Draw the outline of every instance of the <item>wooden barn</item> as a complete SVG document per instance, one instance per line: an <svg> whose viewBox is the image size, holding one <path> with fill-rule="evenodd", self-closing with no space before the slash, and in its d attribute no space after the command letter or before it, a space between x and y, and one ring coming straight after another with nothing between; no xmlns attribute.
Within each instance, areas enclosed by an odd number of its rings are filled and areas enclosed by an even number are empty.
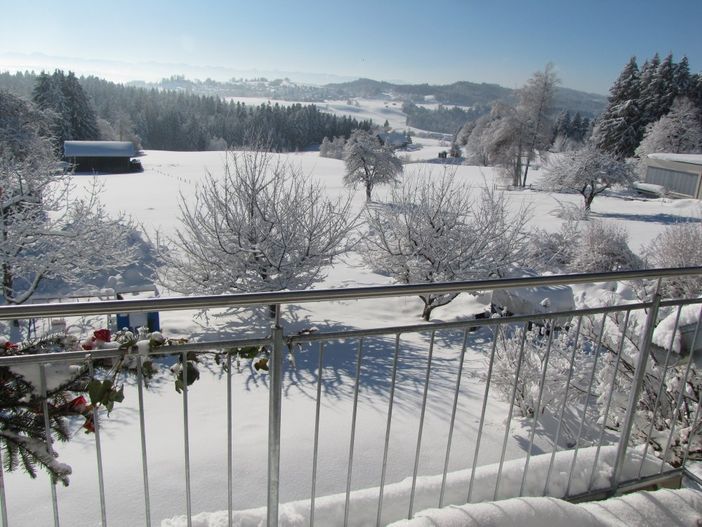
<svg viewBox="0 0 702 527"><path fill-rule="evenodd" d="M64 141L64 159L73 165L75 172L96 172L119 173L137 172L142 170L140 161L135 159L139 154L133 143L126 141Z"/></svg>

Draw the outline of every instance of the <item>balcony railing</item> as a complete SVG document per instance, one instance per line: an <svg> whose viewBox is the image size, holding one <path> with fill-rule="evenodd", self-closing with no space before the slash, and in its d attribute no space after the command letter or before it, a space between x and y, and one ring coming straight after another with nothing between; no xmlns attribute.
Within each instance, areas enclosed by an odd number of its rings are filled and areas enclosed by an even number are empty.
<svg viewBox="0 0 702 527"><path fill-rule="evenodd" d="M645 438L631 436L649 361L656 360L661 380L677 360L672 344L655 359L651 359L652 339L662 308L678 313L672 335L677 333L681 309L689 305L702 307L702 298L662 298L658 291L662 280L702 275L702 268L669 269L430 284L148 299L11 306L0 307L0 320L35 319L45 317L73 317L151 311L168 311L275 306L275 319L255 337L180 344L151 351L152 355L180 355L185 363L190 355L225 349L227 401L227 445L228 520L231 525L234 517L232 497L234 491L232 399L232 361L238 347L266 347L270 366L267 444L267 525L278 525L280 498L281 423L286 352L295 348L306 354L316 353L317 375L313 448L308 514L310 525L314 524L316 511L323 368L326 348L341 339L356 349L350 427L344 461L346 468L344 511L337 523L352 524L351 509L358 401L363 379L361 370L369 338L389 337L395 342L387 350L391 357L382 459L377 502L372 515L377 526L387 522L384 506L387 471L398 369L402 362L401 335L429 334L425 369L415 380L421 392L413 470L405 475L412 478L407 518L417 510L419 464L424 431L435 341L438 331L459 331L463 336L455 347L459 357L452 392L443 462L436 507L456 500L447 498L447 483L455 425L462 420L458 405L469 333L486 327L491 336L485 357L484 387L472 458L464 502L485 499L486 489L476 490L476 475L481 470L480 452L487 447L482 440L488 402L494 396L500 339L507 335L517 344L511 385L502 390L509 405L502 443L491 446L500 452L491 498L500 499L510 427L518 408L526 372L525 344L531 331L539 331L546 348L540 377L533 395L533 415L527 415L530 429L519 494L525 493L552 345L559 332L570 331L574 338L559 408L552 412L556 419L549 462L543 482L543 495L549 494L556 463L562 464L562 452L570 450L564 498L585 499L596 494L612 494L683 474L693 434L699 431L700 407L682 388L674 402L673 416L688 402L697 404L692 427L677 467L669 464L676 423L674 419L656 457L651 454L651 441L664 383L659 381L649 430ZM357 309L354 300L534 287L648 280L656 292L642 301L565 311L536 312L507 317L468 318L457 321L296 333L287 330L281 305L344 301L347 310ZM631 386L624 414L617 427L608 430L614 389L625 344L624 335L614 347L606 350L602 341L608 319L623 321L623 336L634 317L646 321L641 330L640 350L630 373ZM86 363L92 376L94 361L119 358L129 351L114 349L96 350L0 357L0 368L29 364L39 366L42 392L46 398L46 364ZM145 425L143 364L144 356L137 355L136 366L145 524L151 525L150 484ZM184 368L184 388L182 392L183 454L187 525L192 525L192 504L187 368ZM599 363L607 353L615 361L610 393L602 393L597 422L592 391ZM586 393L570 410L579 418L573 446L565 449L561 447L569 389ZM95 441L102 526L108 524L99 415L95 412ZM573 479L579 452L585 446L596 449L587 458L590 479L584 491L574 492ZM595 482L596 468L603 458L603 447L614 453L613 472L605 487ZM4 526L8 525L6 479L0 463L0 507ZM59 505L54 481L51 485L54 525L59 525ZM678 368L684 372L684 384L690 379L694 357L690 357ZM48 444L52 443L45 398L43 406ZM632 469L630 455L637 443L639 466ZM697 314L692 344L699 340L701 317ZM584 383L575 386L576 362L586 369L577 373ZM584 439L583 429L595 430L594 438ZM584 355L589 360L577 362Z"/></svg>

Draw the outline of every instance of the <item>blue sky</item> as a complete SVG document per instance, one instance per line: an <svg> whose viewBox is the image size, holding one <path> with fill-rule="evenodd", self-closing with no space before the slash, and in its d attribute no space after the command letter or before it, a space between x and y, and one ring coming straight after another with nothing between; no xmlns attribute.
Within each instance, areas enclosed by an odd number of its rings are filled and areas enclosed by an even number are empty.
<svg viewBox="0 0 702 527"><path fill-rule="evenodd" d="M383 1L357 0L346 2L301 0L249 1L122 0L118 2L76 0L68 2L2 0L3 28L0 32L0 69L3 65L2 54L42 53L51 56L132 63L147 62L174 64L172 73L180 73L178 64L217 66L240 70L270 70L321 73L413 82L445 83L460 80L495 82L511 88L521 85L530 75L550 61L556 65L564 86L605 94L630 55L636 55L640 62L656 53L688 56L692 71L702 70L702 0L601 0L483 0ZM130 76L128 64L122 74Z"/></svg>

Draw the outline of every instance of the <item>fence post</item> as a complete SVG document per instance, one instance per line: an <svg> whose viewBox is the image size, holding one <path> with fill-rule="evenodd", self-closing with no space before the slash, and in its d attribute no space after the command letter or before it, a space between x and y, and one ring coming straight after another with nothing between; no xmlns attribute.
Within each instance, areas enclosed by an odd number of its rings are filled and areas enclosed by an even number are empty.
<svg viewBox="0 0 702 527"><path fill-rule="evenodd" d="M273 344L270 356L269 369L270 373L268 435L268 470L267 523L268 527L278 527L280 457L281 416L284 340L283 330L280 324L280 316L281 308L280 304L275 304L275 324L273 330Z"/></svg>
<svg viewBox="0 0 702 527"><path fill-rule="evenodd" d="M661 280L659 277L647 318L639 353L633 378L624 421L621 431L617 452L612 483L612 491L616 493L621 479L628 445L636 413L636 409L643 384L653 334L658 314L661 298L660 292ZM593 471L597 468L593 466Z"/></svg>

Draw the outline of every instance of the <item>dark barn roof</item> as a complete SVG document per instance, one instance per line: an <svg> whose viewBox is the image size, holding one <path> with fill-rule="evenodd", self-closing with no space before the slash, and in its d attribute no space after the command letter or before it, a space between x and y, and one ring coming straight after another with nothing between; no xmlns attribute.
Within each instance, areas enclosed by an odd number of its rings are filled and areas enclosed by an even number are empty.
<svg viewBox="0 0 702 527"><path fill-rule="evenodd" d="M77 158L86 157L95 158L99 157L104 158L129 158L137 156L138 152L132 143L127 141L64 141L64 157L69 158Z"/></svg>

